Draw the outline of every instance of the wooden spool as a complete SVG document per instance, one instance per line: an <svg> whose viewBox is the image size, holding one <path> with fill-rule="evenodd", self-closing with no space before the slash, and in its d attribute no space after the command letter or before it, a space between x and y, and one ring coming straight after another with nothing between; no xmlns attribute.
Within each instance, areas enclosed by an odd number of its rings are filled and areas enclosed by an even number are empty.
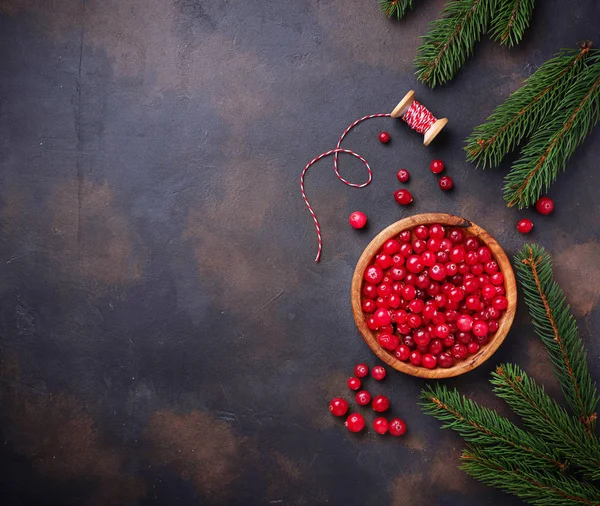
<svg viewBox="0 0 600 506"><path fill-rule="evenodd" d="M405 218L391 225L378 234L365 249L358 262L353 276L351 288L351 305L356 324L364 340L375 354L385 363L397 370L413 376L434 379L446 378L461 375L479 366L492 356L503 342L511 327L515 315L517 303L517 292L515 276L509 260L497 241L479 226L465 219L453 215L438 213L426 213ZM462 228L467 234L476 237L490 249L503 274L508 306L499 322L499 328L490 341L476 353L457 363L451 368L437 368L432 370L415 366L407 362L403 362L379 345L376 332L369 329L367 325L367 315L363 312L361 303L364 272L386 241L397 236L403 230L412 229L420 225L430 225L434 223L441 224L450 227Z"/></svg>
<svg viewBox="0 0 600 506"><path fill-rule="evenodd" d="M413 90L410 90L394 109L391 113L391 117L394 118L402 117L407 110L408 110L415 99ZM424 145L428 146L444 127L448 122L447 118L440 118L424 133Z"/></svg>

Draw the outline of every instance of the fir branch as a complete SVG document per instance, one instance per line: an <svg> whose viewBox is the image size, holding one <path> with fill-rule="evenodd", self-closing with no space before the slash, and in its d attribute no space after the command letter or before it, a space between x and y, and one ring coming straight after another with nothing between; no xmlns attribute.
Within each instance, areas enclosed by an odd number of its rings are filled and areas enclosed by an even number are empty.
<svg viewBox="0 0 600 506"><path fill-rule="evenodd" d="M382 12L389 18L395 17L399 20L403 18L407 11L413 7L413 0L379 0L379 4Z"/></svg>
<svg viewBox="0 0 600 506"><path fill-rule="evenodd" d="M589 373L587 362L587 354L579 336L576 322L570 311L570 306L566 304L564 292L553 278L551 259L542 246L526 244L523 249L515 258L515 264L534 326L549 354L554 372L559 380L564 394L570 407L586 428L589 434L593 433L595 426L598 397L597 389Z"/></svg>
<svg viewBox="0 0 600 506"><path fill-rule="evenodd" d="M514 93L488 117L485 123L476 127L466 141L467 160L476 163L484 168L498 165L504 156L511 151L526 137L532 134L541 124L548 112L555 109L567 90L583 67L585 61L591 50L591 44L585 42L579 50L563 50L545 63L525 81L524 85Z"/></svg>
<svg viewBox="0 0 600 506"><path fill-rule="evenodd" d="M494 15L491 25L491 38L501 43L511 47L519 43L529 25L535 2L534 0L503 0L498 3L498 8Z"/></svg>
<svg viewBox="0 0 600 506"><path fill-rule="evenodd" d="M557 472L549 474L517 460L507 459L499 455L491 449L469 447L462 454L462 469L472 476L486 484L502 489L519 497L528 503L540 506L563 506L584 505L591 506L600 504L600 491L592 485L561 474Z"/></svg>
<svg viewBox="0 0 600 506"><path fill-rule="evenodd" d="M490 20L493 2L492 0L451 0L442 11L443 18L431 22L428 34L423 37L424 42L419 48L414 63L418 80L427 84L432 88L451 80L455 74L473 52L475 44L487 28Z"/></svg>
<svg viewBox="0 0 600 506"><path fill-rule="evenodd" d="M449 390L444 386L437 384L433 387L429 386L424 389L421 395L423 411L433 416L444 423L443 428L450 428L458 432L466 441L482 445L492 445L498 454L521 460L525 459L538 467L553 470L565 470L567 465L552 448L539 438L524 431L494 411L481 406L459 394L458 390Z"/></svg>
<svg viewBox="0 0 600 506"><path fill-rule="evenodd" d="M495 386L494 393L507 402L513 411L522 417L526 425L536 432L543 440L549 442L560 454L569 459L571 464L583 470L583 475L594 480L600 478L600 443L596 437L591 437L584 426L573 419L566 411L544 392L542 388L521 369L516 365L506 364L498 367L492 375L491 383Z"/></svg>
<svg viewBox="0 0 600 506"><path fill-rule="evenodd" d="M587 66L569 88L555 111L545 120L543 125L533 135L528 143L523 149L520 157L505 179L504 197L509 207L515 205L520 208L533 205L542 194L555 181L559 171L565 169L566 163L575 150L580 145L596 123L600 120L600 58L592 64Z"/></svg>

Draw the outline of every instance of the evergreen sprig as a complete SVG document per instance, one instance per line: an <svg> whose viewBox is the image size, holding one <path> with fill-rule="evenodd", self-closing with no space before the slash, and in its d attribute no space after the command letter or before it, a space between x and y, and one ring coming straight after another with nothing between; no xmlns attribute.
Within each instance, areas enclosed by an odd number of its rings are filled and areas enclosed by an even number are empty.
<svg viewBox="0 0 600 506"><path fill-rule="evenodd" d="M567 91L554 112L546 118L542 127L535 132L505 179L504 197L509 206L515 205L520 208L533 205L542 194L546 190L554 183L560 171L565 169L567 161L600 119L600 61L595 57L581 73Z"/></svg>
<svg viewBox="0 0 600 506"><path fill-rule="evenodd" d="M395 17L399 20L403 18L407 11L413 7L413 0L379 0L379 4L381 9L386 15L389 18Z"/></svg>
<svg viewBox="0 0 600 506"><path fill-rule="evenodd" d="M585 426L591 434L595 427L598 392L588 370L586 351L579 336L576 322L570 311L563 291L553 278L551 257L544 248L534 244L526 244L515 258L515 264L519 278L535 329L548 351L554 372L559 380L563 392L572 410Z"/></svg>
<svg viewBox="0 0 600 506"><path fill-rule="evenodd" d="M518 496L528 503L541 506L600 505L600 491L591 481L600 480L600 441L594 432L598 394L587 367L587 356L563 293L553 279L551 260L543 248L535 245L527 245L514 257L536 332L548 350L553 366L573 415L554 400L519 366L508 364L499 365L492 375L493 390L525 423L526 431L496 412L467 399L458 392L439 385L425 387L421 396L424 412L443 422L443 427L457 431L468 444L461 458L463 470L483 482Z"/></svg>
<svg viewBox="0 0 600 506"><path fill-rule="evenodd" d="M511 47L517 44L522 40L524 33L528 27L535 3L535 0L501 0L498 5L497 11L492 21L490 33L491 38L507 46Z"/></svg>
<svg viewBox="0 0 600 506"><path fill-rule="evenodd" d="M485 168L489 166L495 166L525 138L532 134L541 124L549 110L555 110L566 91L580 71L590 51L590 47L583 47L578 50L564 50L546 62L526 80L523 86L514 93L489 116L484 124L477 126L466 141L467 160Z"/></svg>
<svg viewBox="0 0 600 506"><path fill-rule="evenodd" d="M432 87L442 84L452 79L464 62L473 52L476 43L485 32L491 20L494 0L451 0L442 11L442 18L431 22L428 34L423 37L424 42L419 48L414 62L417 78Z"/></svg>

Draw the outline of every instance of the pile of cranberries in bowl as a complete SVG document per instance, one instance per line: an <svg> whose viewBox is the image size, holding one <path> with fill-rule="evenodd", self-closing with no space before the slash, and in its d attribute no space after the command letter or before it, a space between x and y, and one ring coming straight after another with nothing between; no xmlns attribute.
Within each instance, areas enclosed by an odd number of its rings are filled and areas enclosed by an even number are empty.
<svg viewBox="0 0 600 506"><path fill-rule="evenodd" d="M452 367L490 342L499 328L499 320L508 306L503 275L490 249L476 237L468 234L461 228L449 227L439 224L417 226L401 232L395 237L386 241L364 272L361 303L368 328L375 332L380 346L401 361L429 369Z"/></svg>

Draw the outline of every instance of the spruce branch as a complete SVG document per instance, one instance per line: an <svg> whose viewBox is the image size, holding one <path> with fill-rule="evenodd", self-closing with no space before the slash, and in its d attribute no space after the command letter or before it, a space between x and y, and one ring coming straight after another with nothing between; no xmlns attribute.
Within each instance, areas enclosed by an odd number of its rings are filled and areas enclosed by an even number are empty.
<svg viewBox="0 0 600 506"><path fill-rule="evenodd" d="M462 464L461 469L477 479L488 485L496 487L519 497L528 503L540 506L547 506L600 505L600 491L590 484L575 479L557 472L552 473L542 472L538 469L521 461L506 458L498 454L493 449L468 447L461 456Z"/></svg>
<svg viewBox="0 0 600 506"><path fill-rule="evenodd" d="M491 25L491 38L501 43L511 47L519 43L529 25L535 2L534 0L501 0L495 13Z"/></svg>
<svg viewBox="0 0 600 506"><path fill-rule="evenodd" d="M442 12L442 18L431 22L428 34L423 37L424 42L419 48L414 63L418 80L427 84L432 88L451 80L465 61L473 52L475 44L486 30L491 18L493 0L450 0Z"/></svg>
<svg viewBox="0 0 600 506"><path fill-rule="evenodd" d="M571 84L554 112L545 120L543 125L533 135L528 143L523 149L520 158L513 166L505 179L504 196L508 206L526 207L534 204L544 191L548 189L556 179L560 171L565 169L567 161L600 119L600 59L588 63L572 85Z"/></svg>
<svg viewBox="0 0 600 506"><path fill-rule="evenodd" d="M591 44L585 42L579 50L563 50L546 62L526 80L523 86L507 98L505 102L496 108L483 124L478 126L467 139L465 149L468 161L475 162L484 168L498 165L504 156L511 151L525 138L532 134L539 127L549 111L554 110L583 67L585 61L591 50Z"/></svg>
<svg viewBox="0 0 600 506"><path fill-rule="evenodd" d="M544 390L518 366L509 364L503 364L493 373L491 382L494 386L494 393L508 404L539 437L551 444L570 464L581 469L584 476L593 479L600 479L600 444L596 437L591 437L584 426L578 421L573 419L565 410L546 394Z"/></svg>
<svg viewBox="0 0 600 506"><path fill-rule="evenodd" d="M444 386L437 385L425 387L421 395L423 411L443 422L442 428L450 428L456 431L467 441L474 444L493 446L498 454L521 460L525 460L541 468L552 470L563 470L567 468L567 463L561 459L558 453L541 439L524 431L494 411L479 405L463 396L456 390L450 390Z"/></svg>
<svg viewBox="0 0 600 506"><path fill-rule="evenodd" d="M515 263L518 275L536 332L542 340L549 354L554 372L559 380L563 392L570 407L585 427L589 434L593 433L595 426L598 397L597 389L589 373L587 362L587 353L579 336L576 322L570 311L570 306L566 303L564 293L553 277L551 258L544 248L537 245L526 244L522 250L515 256Z"/></svg>
<svg viewBox="0 0 600 506"><path fill-rule="evenodd" d="M396 17L399 20L403 18L407 11L413 7L413 0L379 0L379 4L382 11L388 18Z"/></svg>

